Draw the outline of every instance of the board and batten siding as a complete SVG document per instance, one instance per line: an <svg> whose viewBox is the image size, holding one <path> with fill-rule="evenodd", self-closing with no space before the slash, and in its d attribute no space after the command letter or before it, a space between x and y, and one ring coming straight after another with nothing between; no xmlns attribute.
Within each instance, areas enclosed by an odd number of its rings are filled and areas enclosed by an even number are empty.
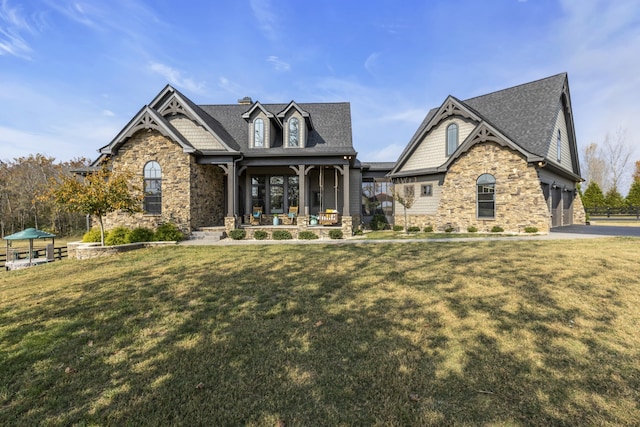
<svg viewBox="0 0 640 427"><path fill-rule="evenodd" d="M212 135L205 129L188 118L182 116L179 116L169 119L170 124L175 127L194 148L204 150L224 150L224 146Z"/></svg>
<svg viewBox="0 0 640 427"><path fill-rule="evenodd" d="M466 139L476 126L476 123L471 122L458 118L450 118L441 122L430 130L429 134L420 142L415 150L399 172L403 172L440 166L448 160L446 153L447 135L447 126L452 123L458 124L458 146Z"/></svg>
<svg viewBox="0 0 640 427"><path fill-rule="evenodd" d="M574 170L570 148L570 144L569 139L566 122L566 118L561 103L558 106L558 111L549 146L549 150L546 157L551 161L561 166L572 173ZM558 129L561 133L561 161L557 162L557 141Z"/></svg>

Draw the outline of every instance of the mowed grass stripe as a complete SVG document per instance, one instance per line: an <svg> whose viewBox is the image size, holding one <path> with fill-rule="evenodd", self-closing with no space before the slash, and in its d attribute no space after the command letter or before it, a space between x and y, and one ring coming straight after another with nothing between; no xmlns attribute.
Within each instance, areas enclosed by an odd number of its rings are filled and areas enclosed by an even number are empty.
<svg viewBox="0 0 640 427"><path fill-rule="evenodd" d="M640 419L640 342L639 239L621 238L565 241L521 241L332 245L181 246L148 249L91 261L68 260L0 275L0 425L275 425L282 420L286 425L631 425Z"/></svg>

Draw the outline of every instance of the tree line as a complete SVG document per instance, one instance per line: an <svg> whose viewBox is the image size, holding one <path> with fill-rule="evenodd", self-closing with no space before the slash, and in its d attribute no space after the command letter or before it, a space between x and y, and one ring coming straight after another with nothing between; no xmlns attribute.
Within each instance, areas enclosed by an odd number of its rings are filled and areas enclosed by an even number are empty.
<svg viewBox="0 0 640 427"><path fill-rule="evenodd" d="M72 175L72 171L86 168L92 162L86 158L78 158L63 162L56 162L55 158L41 154L37 154L6 161L0 160L0 238L31 227L63 235L86 230L86 218L84 214L71 212L55 202L49 197L44 197L55 182Z"/></svg>
<svg viewBox="0 0 640 427"><path fill-rule="evenodd" d="M618 209L628 207L640 207L640 161L635 161L635 171L629 175L629 165L633 150L627 142L626 130L618 129L614 135L607 134L602 144L592 143L585 147L582 158L582 175L586 182L586 188L581 192L582 202L586 209L605 208ZM623 196L619 190L626 181L627 176L631 178L631 183L627 195Z"/></svg>

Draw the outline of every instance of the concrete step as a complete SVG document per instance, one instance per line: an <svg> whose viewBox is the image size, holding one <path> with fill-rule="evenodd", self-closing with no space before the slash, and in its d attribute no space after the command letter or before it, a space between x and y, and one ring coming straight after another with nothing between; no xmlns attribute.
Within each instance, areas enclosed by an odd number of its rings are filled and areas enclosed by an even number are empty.
<svg viewBox="0 0 640 427"><path fill-rule="evenodd" d="M224 231L200 230L194 230L190 236L190 240L198 240L217 241L221 240L224 236Z"/></svg>

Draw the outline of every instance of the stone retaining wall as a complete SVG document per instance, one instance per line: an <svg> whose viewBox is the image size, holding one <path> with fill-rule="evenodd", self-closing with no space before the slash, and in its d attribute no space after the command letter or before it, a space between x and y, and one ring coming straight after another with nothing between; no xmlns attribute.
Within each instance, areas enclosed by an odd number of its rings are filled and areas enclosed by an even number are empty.
<svg viewBox="0 0 640 427"><path fill-rule="evenodd" d="M177 242L141 242L121 245L107 246L102 246L98 243L71 242L67 244L68 257L72 259L82 260L98 258L148 247L171 245L177 244Z"/></svg>

